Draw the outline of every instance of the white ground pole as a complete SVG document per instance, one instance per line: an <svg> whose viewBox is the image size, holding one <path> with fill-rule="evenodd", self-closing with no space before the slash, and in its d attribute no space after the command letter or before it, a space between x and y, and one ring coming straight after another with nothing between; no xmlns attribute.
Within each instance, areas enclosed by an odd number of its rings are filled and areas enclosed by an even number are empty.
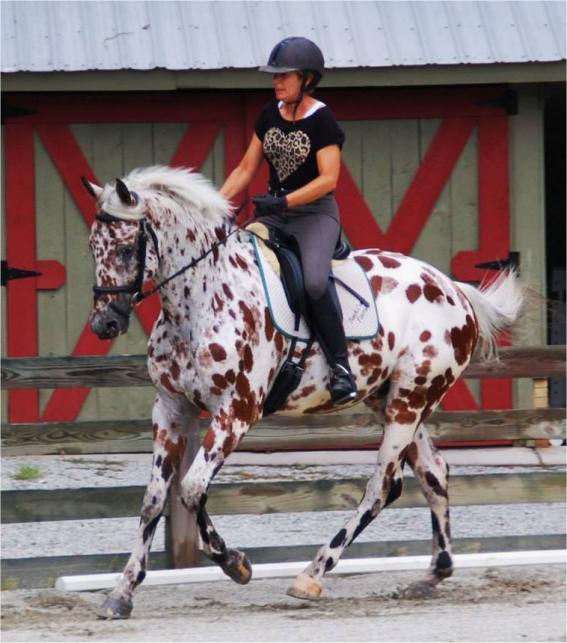
<svg viewBox="0 0 567 643"><path fill-rule="evenodd" d="M536 551L481 553L454 555L455 568L495 567L552 564L567 564L567 550L542 550ZM430 564L431 556L401 556L399 557L347 559L340 560L336 568L330 574L350 574L391 571L426 570ZM145 586L207 582L229 580L219 567L198 567L194 568L147 571L144 582ZM67 591L90 591L113 588L123 575L115 573L68 576L59 577L56 581L55 589ZM253 566L253 579L278 578L294 577L307 566L308 561L300 562L257 564Z"/></svg>

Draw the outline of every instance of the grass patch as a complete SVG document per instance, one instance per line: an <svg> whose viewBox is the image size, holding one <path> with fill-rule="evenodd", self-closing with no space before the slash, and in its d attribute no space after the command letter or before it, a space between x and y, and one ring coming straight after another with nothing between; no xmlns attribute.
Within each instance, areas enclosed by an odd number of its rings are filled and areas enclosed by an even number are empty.
<svg viewBox="0 0 567 643"><path fill-rule="evenodd" d="M26 480L24 481L34 480L38 479L41 475L40 469L35 465L28 465L24 464L19 466L17 471L13 476L14 479L19 480Z"/></svg>

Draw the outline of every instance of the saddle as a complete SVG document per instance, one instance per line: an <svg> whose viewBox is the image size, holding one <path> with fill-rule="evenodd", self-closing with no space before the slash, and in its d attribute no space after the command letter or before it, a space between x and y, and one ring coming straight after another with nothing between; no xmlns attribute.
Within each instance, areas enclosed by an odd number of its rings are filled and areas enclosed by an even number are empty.
<svg viewBox="0 0 567 643"><path fill-rule="evenodd" d="M273 228L269 228L260 222L254 222L245 228L250 233L273 324L278 331L292 340L286 361L277 376L264 405L264 416L274 412L282 406L289 395L299 384L308 352L314 342L314 338L304 286L304 281L298 250L293 240ZM365 272L354 260L348 259L351 247L339 238L334 254L330 278L332 295L344 325L347 339L370 339L378 333L379 325L374 296ZM292 361L297 342L305 344L298 362Z"/></svg>

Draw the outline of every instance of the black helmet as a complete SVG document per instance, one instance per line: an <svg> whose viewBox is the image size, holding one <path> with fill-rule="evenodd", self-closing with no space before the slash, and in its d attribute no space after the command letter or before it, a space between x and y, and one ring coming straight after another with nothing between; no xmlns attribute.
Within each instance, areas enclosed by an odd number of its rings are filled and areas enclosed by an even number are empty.
<svg viewBox="0 0 567 643"><path fill-rule="evenodd" d="M279 42L273 49L269 57L268 64L258 68L261 71L272 73L284 73L292 71L309 71L315 73L315 78L312 86L315 86L320 80L324 72L324 58L320 49L315 43L308 39L303 37L288 37Z"/></svg>

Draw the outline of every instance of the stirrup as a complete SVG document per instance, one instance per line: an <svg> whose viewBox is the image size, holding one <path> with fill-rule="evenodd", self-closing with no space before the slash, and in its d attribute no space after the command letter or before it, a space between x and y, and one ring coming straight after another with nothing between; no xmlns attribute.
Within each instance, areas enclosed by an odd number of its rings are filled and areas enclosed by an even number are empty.
<svg viewBox="0 0 567 643"><path fill-rule="evenodd" d="M340 405L354 400L357 395L357 389L352 375L349 370L340 364L334 364L331 375L330 386L331 397L335 405Z"/></svg>

